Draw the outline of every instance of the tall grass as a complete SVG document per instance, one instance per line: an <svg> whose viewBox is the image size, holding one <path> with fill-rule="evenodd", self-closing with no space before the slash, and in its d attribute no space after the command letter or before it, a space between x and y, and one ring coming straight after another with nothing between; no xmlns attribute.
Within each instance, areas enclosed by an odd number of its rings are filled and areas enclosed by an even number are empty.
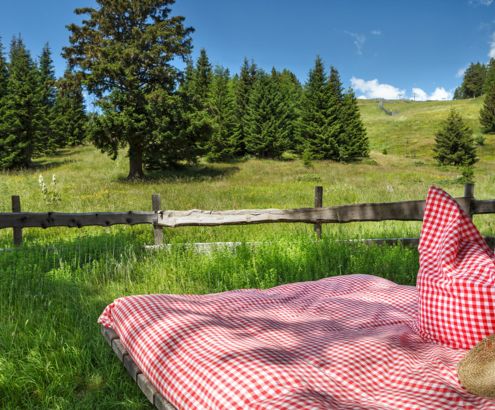
<svg viewBox="0 0 495 410"><path fill-rule="evenodd" d="M105 306L117 297L134 294L161 293L209 293L241 288L257 287L266 288L289 282L312 280L354 272L378 275L406 284L414 284L417 267L416 250L391 247L384 253L382 248L337 242L334 238L324 238L321 242L294 230L292 235L256 246L244 245L233 250L218 249L206 255L178 245L168 250L148 251L143 248L141 241L130 233L102 234L71 242L65 241L26 247L18 250L0 253L0 330L0 407L7 409L27 408L74 409L148 408L146 401L101 337L96 321Z"/></svg>

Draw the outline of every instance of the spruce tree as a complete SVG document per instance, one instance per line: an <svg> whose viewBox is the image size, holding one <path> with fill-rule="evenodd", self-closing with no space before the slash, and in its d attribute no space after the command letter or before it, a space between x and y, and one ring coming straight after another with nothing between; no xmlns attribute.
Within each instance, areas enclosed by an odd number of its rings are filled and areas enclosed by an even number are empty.
<svg viewBox="0 0 495 410"><path fill-rule="evenodd" d="M186 66L185 75L176 94L168 95L152 95L149 101L150 112L149 118L156 126L156 130L151 134L147 143L144 160L147 169L160 169L177 166L180 161L185 161L189 163L195 163L198 157L205 152L205 148L212 133L212 121L196 92L196 71L192 62L188 60Z"/></svg>
<svg viewBox="0 0 495 410"><path fill-rule="evenodd" d="M287 148L290 128L288 126L288 114L283 97L277 72L273 68L270 76L259 71L250 97L247 115L245 145L247 153L260 158L279 158Z"/></svg>
<svg viewBox="0 0 495 410"><path fill-rule="evenodd" d="M37 122L39 118L40 107L38 75L37 68L23 42L20 37L14 37L11 43L9 57L7 89L6 96L0 110L0 169L24 168L30 166L33 155L38 142L37 139L39 126Z"/></svg>
<svg viewBox="0 0 495 410"><path fill-rule="evenodd" d="M314 159L338 159L338 147L336 137L340 132L340 124L336 120L336 113L338 106L335 95L331 96L330 90L336 91L335 84L330 87L321 58L318 55L313 68L310 72L308 81L305 87L303 99L301 143L299 151Z"/></svg>
<svg viewBox="0 0 495 410"><path fill-rule="evenodd" d="M301 124L301 102L303 89L295 74L285 68L278 76L280 87L280 91L284 100L284 106L286 110L286 116L287 120L285 126L287 129L287 149L296 153L298 146L298 141L300 140Z"/></svg>
<svg viewBox="0 0 495 410"><path fill-rule="evenodd" d="M473 132L465 122L459 113L455 109L451 109L448 117L442 125L442 128L437 132L435 138L434 157L441 165L471 166L477 161L475 145L473 139Z"/></svg>
<svg viewBox="0 0 495 410"><path fill-rule="evenodd" d="M325 159L341 160L341 151L346 152L340 149L348 144L347 137L342 120L343 112L343 91L339 73L335 67L331 66L330 70L330 74L328 82L328 104L326 120L327 120L327 132L322 142L328 149Z"/></svg>
<svg viewBox="0 0 495 410"><path fill-rule="evenodd" d="M236 122L235 119L235 104L232 86L228 69L217 67L214 73L209 98L208 107L208 111L212 121L213 128L211 136L207 146L207 157L209 161L220 161L232 159L235 155L236 145L233 134Z"/></svg>
<svg viewBox="0 0 495 410"><path fill-rule="evenodd" d="M2 102L2 100L6 98L8 79L8 67L7 62L5 57L3 44L1 38L0 39L0 105Z"/></svg>
<svg viewBox="0 0 495 410"><path fill-rule="evenodd" d="M246 154L245 141L247 134L247 115L251 91L252 91L257 74L257 69L255 64L250 62L245 58L238 77L235 83L236 122L234 133L234 139L236 143L236 155L241 156Z"/></svg>
<svg viewBox="0 0 495 410"><path fill-rule="evenodd" d="M38 123L38 127L37 145L36 149L38 153L53 152L58 148L58 142L53 129L53 123L55 120L55 114L54 110L56 95L56 79L50 47L47 43L43 49L39 61L38 76L40 105L40 109Z"/></svg>
<svg viewBox="0 0 495 410"><path fill-rule="evenodd" d="M487 66L486 71L486 75L483 87L483 93L486 94L492 89L495 88L495 59L491 58Z"/></svg>
<svg viewBox="0 0 495 410"><path fill-rule="evenodd" d="M485 133L491 133L495 132L495 84L491 87L487 91L482 109L480 111L480 123Z"/></svg>
<svg viewBox="0 0 495 410"><path fill-rule="evenodd" d="M57 81L57 91L54 109L54 120L52 124L53 134L56 139L56 143L57 147L74 146L82 144L85 138L87 121L88 119L85 110L84 98L80 81L78 77L69 70L66 70L64 76Z"/></svg>
<svg viewBox="0 0 495 410"><path fill-rule="evenodd" d="M478 62L479 63L473 63L465 70L462 86L462 94L463 98L473 98L481 96L483 92L483 88L485 80L486 74L486 69L485 65Z"/></svg>
<svg viewBox="0 0 495 410"><path fill-rule="evenodd" d="M198 109L204 109L206 106L208 98L212 80L213 71L208 57L205 49L201 49L200 54L197 60L194 75L194 92L195 96L198 100Z"/></svg>
<svg viewBox="0 0 495 410"><path fill-rule="evenodd" d="M367 157L369 154L369 143L365 128L361 120L359 108L353 90L349 89L343 98L341 122L342 120L344 138L339 146L339 161L351 161L360 158Z"/></svg>
<svg viewBox="0 0 495 410"><path fill-rule="evenodd" d="M464 99L465 98L463 93L463 89L462 86L460 86L455 89L453 97L454 100Z"/></svg>

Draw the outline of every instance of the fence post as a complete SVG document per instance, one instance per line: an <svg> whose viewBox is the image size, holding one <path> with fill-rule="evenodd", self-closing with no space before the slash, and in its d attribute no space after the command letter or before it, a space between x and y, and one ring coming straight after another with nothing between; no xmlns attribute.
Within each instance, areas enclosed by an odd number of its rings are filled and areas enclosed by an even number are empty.
<svg viewBox="0 0 495 410"><path fill-rule="evenodd" d="M321 186L316 186L315 189L314 206L315 208L319 208L323 207L323 187ZM322 224L318 224L320 223L314 225L314 229L318 239L321 239L322 235Z"/></svg>
<svg viewBox="0 0 495 410"><path fill-rule="evenodd" d="M20 227L14 227L13 230L13 238L14 246L21 246L22 244L22 228ZM11 197L12 207L12 211L13 213L17 213L21 212L21 207L20 196L16 195L15 195Z"/></svg>
<svg viewBox="0 0 495 410"><path fill-rule="evenodd" d="M155 245L162 245L163 243L163 227L157 226L154 222L153 227L154 237L154 241ZM152 197L152 209L155 213L156 212L161 210L161 198L159 194L153 194Z"/></svg>
<svg viewBox="0 0 495 410"><path fill-rule="evenodd" d="M470 217L472 218L473 215L472 210L472 202L474 199L474 184L472 183L466 183L464 187L464 196L466 203L466 210Z"/></svg>

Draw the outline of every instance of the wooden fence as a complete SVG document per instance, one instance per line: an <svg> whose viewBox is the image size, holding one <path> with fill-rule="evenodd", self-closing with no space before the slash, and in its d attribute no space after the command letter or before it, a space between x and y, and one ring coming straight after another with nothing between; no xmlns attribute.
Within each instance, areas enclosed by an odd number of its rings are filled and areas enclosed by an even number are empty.
<svg viewBox="0 0 495 410"><path fill-rule="evenodd" d="M421 200L383 203L369 203L327 207L323 207L323 187L315 187L315 208L242 210L216 211L195 210L181 211L161 209L161 197L155 193L152 197L152 211L144 212L104 212L82 213L60 213L54 212L42 213L22 212L20 196L12 196L12 213L0 213L0 229L12 227L14 245L18 246L22 245L22 229L27 228L39 228L101 226L106 227L118 224L132 225L143 224L153 225L155 245L163 244L163 229L187 226L214 226L271 223L303 223L314 224L317 237L321 239L321 228L323 223L340 223L393 220L402 221L422 221L425 201ZM474 184L466 184L463 197L456 199L462 208L471 215L495 213L495 200L475 200L474 195ZM364 240L364 243L417 245L418 238L399 238L395 239L384 239ZM490 246L495 247L495 238L487 238Z"/></svg>

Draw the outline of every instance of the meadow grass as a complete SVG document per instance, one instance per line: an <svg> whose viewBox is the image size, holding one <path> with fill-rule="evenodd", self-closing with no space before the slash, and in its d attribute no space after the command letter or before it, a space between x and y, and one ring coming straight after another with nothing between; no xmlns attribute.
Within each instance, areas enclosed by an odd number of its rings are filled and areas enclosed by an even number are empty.
<svg viewBox="0 0 495 410"><path fill-rule="evenodd" d="M108 234L102 233L69 243L65 241L27 247L14 251L0 253L1 272L0 281L0 407L7 409L29 408L72 409L149 408L145 398L127 375L121 364L100 335L96 321L103 308L114 299L123 295L157 293L208 293L243 288L257 287L266 288L284 283L316 279L355 272L379 275L404 284L414 284L417 267L417 255L415 250L392 247L384 254L380 248L360 245L341 245L330 239L315 241L306 235L281 238L277 241L255 247L242 246L233 251L220 249L210 254L200 254L180 247L155 252L145 251L140 240L130 233Z"/></svg>
<svg viewBox="0 0 495 410"><path fill-rule="evenodd" d="M153 293L206 293L253 287L266 288L280 284L352 273L362 273L378 275L403 284L414 284L418 267L417 250L398 247L371 247L339 241L352 238L393 237L418 237L421 223L385 222L324 225L322 241L315 241L312 225L281 224L214 228L191 227L164 230L166 241L172 243L223 241L262 242L256 247L244 245L234 250L218 249L209 254L201 254L180 246L158 251L145 250L144 245L153 243L151 226L69 229L26 229L23 248L12 250L11 230L0 230L0 261L0 409L57 409L141 409L149 406L100 335L96 321L105 306L120 296ZM475 127L474 114L481 104L480 99L449 103L386 102L386 107L398 113L387 117L373 101L360 102L373 150L369 159L357 164L341 164L316 160L309 169L299 160L288 161L252 160L214 165L201 163L196 166L151 175L148 180L137 182L126 182L127 159L123 155L115 162L89 146L65 151L59 156L38 159L36 169L0 174L0 212L10 211L10 195L19 194L25 211L118 211L151 209L151 193L161 193L163 209L192 209L286 208L312 206L314 185L324 185L324 204L395 201L424 198L430 185L435 184L445 188L453 195L462 195L463 186L457 169L436 166L431 158L434 130L455 104ZM494 136L488 136L486 143L479 151L480 161L476 166L476 197L495 198ZM48 183L52 174L56 175L60 201L51 203L45 200L37 183L40 172ZM494 216L477 217L475 221L484 234L494 234ZM388 155L380 153L386 147Z"/></svg>

